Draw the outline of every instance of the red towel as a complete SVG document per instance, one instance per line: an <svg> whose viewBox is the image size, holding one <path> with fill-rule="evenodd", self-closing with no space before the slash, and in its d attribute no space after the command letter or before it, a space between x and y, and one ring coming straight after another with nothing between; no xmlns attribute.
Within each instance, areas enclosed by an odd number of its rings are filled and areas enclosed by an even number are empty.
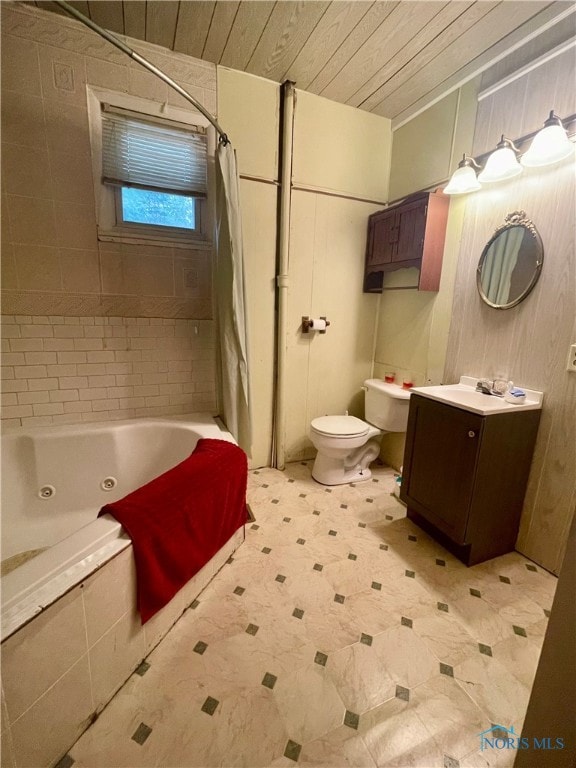
<svg viewBox="0 0 576 768"><path fill-rule="evenodd" d="M232 535L248 518L246 504L247 472L247 459L245 453L233 443L215 439L200 439L191 455L184 461L122 499L102 508L98 514L110 513L119 521L132 539L137 573L137 602L143 624L172 599L178 590L213 557Z"/></svg>

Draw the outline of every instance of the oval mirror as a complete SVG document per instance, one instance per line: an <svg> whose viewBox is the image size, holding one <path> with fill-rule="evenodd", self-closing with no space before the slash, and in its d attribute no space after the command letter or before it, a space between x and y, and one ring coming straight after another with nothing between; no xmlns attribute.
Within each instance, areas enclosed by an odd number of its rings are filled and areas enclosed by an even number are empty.
<svg viewBox="0 0 576 768"><path fill-rule="evenodd" d="M477 269L477 288L483 301L494 308L507 309L519 304L534 287L540 275L543 259L543 248L541 239L534 225L526 216L525 211L515 211L506 216L504 225L498 228L483 249Z"/></svg>

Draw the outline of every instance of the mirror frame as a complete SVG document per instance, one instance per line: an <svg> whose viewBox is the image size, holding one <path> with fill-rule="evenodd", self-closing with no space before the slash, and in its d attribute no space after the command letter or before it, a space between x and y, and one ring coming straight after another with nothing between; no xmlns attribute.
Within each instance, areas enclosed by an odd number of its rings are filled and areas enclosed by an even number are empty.
<svg viewBox="0 0 576 768"><path fill-rule="evenodd" d="M478 292L482 301L493 308L502 310L511 308L517 305L525 299L534 288L540 276L542 268L544 256L543 244L540 236L535 226L522 209L518 211L514 211L506 215L504 224L497 228L492 236L483 249L476 272L476 283ZM539 251L533 276L530 282L524 291L513 301L506 304L496 304L490 301L482 289L482 283L481 278L483 266L489 249L494 242L501 233L507 230L519 226L524 228L531 234L535 241Z"/></svg>

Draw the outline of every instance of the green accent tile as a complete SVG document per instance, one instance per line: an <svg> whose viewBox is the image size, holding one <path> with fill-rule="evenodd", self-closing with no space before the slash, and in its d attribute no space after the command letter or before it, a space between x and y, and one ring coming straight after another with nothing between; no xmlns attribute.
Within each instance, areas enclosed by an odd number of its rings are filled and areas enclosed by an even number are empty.
<svg viewBox="0 0 576 768"><path fill-rule="evenodd" d="M478 643L479 650L481 654L492 657L492 651L490 646L480 643Z"/></svg>
<svg viewBox="0 0 576 768"><path fill-rule="evenodd" d="M401 619L401 625L411 628L413 627L413 620L409 618L402 616Z"/></svg>
<svg viewBox="0 0 576 768"><path fill-rule="evenodd" d="M334 599L334 601L340 604L343 604L345 600L345 596L340 594L335 594Z"/></svg>
<svg viewBox="0 0 576 768"><path fill-rule="evenodd" d="M333 530L329 530L328 534L331 536L335 536L337 535L337 531Z"/></svg>
<svg viewBox="0 0 576 768"><path fill-rule="evenodd" d="M449 665L442 663L440 663L440 673L444 675L452 677L454 676L453 671L453 667Z"/></svg>
<svg viewBox="0 0 576 768"><path fill-rule="evenodd" d="M332 489L328 488L326 488L324 489L326 493L332 493Z"/></svg>
<svg viewBox="0 0 576 768"><path fill-rule="evenodd" d="M437 558L435 561L438 566L440 566L445 567L446 563L445 560Z"/></svg>
<svg viewBox="0 0 576 768"><path fill-rule="evenodd" d="M353 553L349 553L348 558L349 559L355 561L357 560L357 555Z"/></svg>
<svg viewBox="0 0 576 768"><path fill-rule="evenodd" d="M297 618L301 620L304 614L304 610L303 609L295 608L292 614L292 616Z"/></svg>
<svg viewBox="0 0 576 768"><path fill-rule="evenodd" d="M414 542L418 541L417 540L417 537L413 535L408 535L408 540Z"/></svg>
<svg viewBox="0 0 576 768"><path fill-rule="evenodd" d="M254 469L253 474L258 475L260 474L260 471L259 470L255 470Z"/></svg>
<svg viewBox="0 0 576 768"><path fill-rule="evenodd" d="M151 733L152 729L144 723L140 723L140 724L132 736L131 739L137 743L143 745Z"/></svg>
<svg viewBox="0 0 576 768"><path fill-rule="evenodd" d="M249 529L253 530L257 530L261 527L257 524L255 523L249 527L251 528Z"/></svg>
<svg viewBox="0 0 576 768"><path fill-rule="evenodd" d="M377 483L380 481L376 478L373 478L372 481L373 483Z"/></svg>
<svg viewBox="0 0 576 768"><path fill-rule="evenodd" d="M226 560L226 564L231 564L233 562L234 558L231 556Z"/></svg>
<svg viewBox="0 0 576 768"><path fill-rule="evenodd" d="M200 601L196 599L191 603L190 608L194 610L200 605Z"/></svg>
<svg viewBox="0 0 576 768"><path fill-rule="evenodd" d="M279 504L279 499L272 499L271 502L273 504Z"/></svg>
<svg viewBox="0 0 576 768"><path fill-rule="evenodd" d="M299 498L306 498L307 494L303 493L300 493L299 496Z"/></svg>
<svg viewBox="0 0 576 768"><path fill-rule="evenodd" d="M409 578L415 578L415 572L410 570L405 570L405 576Z"/></svg>
<svg viewBox="0 0 576 768"><path fill-rule="evenodd" d="M71 768L75 761L69 754L65 754L58 762L53 768Z"/></svg>
<svg viewBox="0 0 576 768"><path fill-rule="evenodd" d="M437 602L437 606L438 610L445 612L449 612L449 608L447 604L441 602Z"/></svg>
<svg viewBox="0 0 576 768"><path fill-rule="evenodd" d="M193 651L198 654L201 655L204 653L208 646L204 641L200 641L194 646Z"/></svg>
<svg viewBox="0 0 576 768"><path fill-rule="evenodd" d="M234 590L234 594L241 595L245 592L245 588L241 587L242 586L237 586Z"/></svg>
<svg viewBox="0 0 576 768"><path fill-rule="evenodd" d="M258 626L251 623L247 626L246 630L246 634L247 633L253 636L258 632L259 628Z"/></svg>
<svg viewBox="0 0 576 768"><path fill-rule="evenodd" d="M149 670L150 666L150 664L145 661L142 661L140 665L136 668L135 673L142 677Z"/></svg>
<svg viewBox="0 0 576 768"><path fill-rule="evenodd" d="M499 578L500 582L507 584L511 584L511 582L509 578L505 576L501 576L500 574Z"/></svg>
<svg viewBox="0 0 576 768"><path fill-rule="evenodd" d="M382 550L387 551L389 548L387 544L380 544L379 546L380 550Z"/></svg>
<svg viewBox="0 0 576 768"><path fill-rule="evenodd" d="M327 661L328 657L327 655L319 651L317 651L315 655L314 662L319 665L324 666L325 666Z"/></svg>
<svg viewBox="0 0 576 768"><path fill-rule="evenodd" d="M359 522L358 525L359 528L366 528L366 526L367 524L363 522Z"/></svg>
<svg viewBox="0 0 576 768"><path fill-rule="evenodd" d="M283 520L284 522L289 523L291 520L291 518L289 517L284 517Z"/></svg>
<svg viewBox="0 0 576 768"><path fill-rule="evenodd" d="M294 483L295 481L295 480L291 478L286 482L290 483Z"/></svg>
<svg viewBox="0 0 576 768"><path fill-rule="evenodd" d="M469 591L470 595L475 597L480 598L481 596L481 595L480 591L476 589L470 588Z"/></svg>
<svg viewBox="0 0 576 768"><path fill-rule="evenodd" d="M447 755L444 755L444 768L460 768L460 764L458 760L457 759Z"/></svg>
<svg viewBox="0 0 576 768"><path fill-rule="evenodd" d="M551 613L550 610L546 609L543 609L543 611L546 616L546 617L550 617Z"/></svg>
<svg viewBox="0 0 576 768"><path fill-rule="evenodd" d="M342 509L347 509L348 507L348 505L346 504L341 504L340 507Z"/></svg>
<svg viewBox="0 0 576 768"><path fill-rule="evenodd" d="M296 762L298 761L299 757L302 747L301 745L289 739L284 750L284 756Z"/></svg>
<svg viewBox="0 0 576 768"><path fill-rule="evenodd" d="M528 571L537 572L537 567L531 564L525 564Z"/></svg>
<svg viewBox="0 0 576 768"><path fill-rule="evenodd" d="M318 510L314 510L313 513L313 515L319 516L322 513Z"/></svg>
<svg viewBox="0 0 576 768"><path fill-rule="evenodd" d="M202 711L212 716L216 710L219 704L219 701L209 696L208 696L201 708L201 712Z"/></svg>
<svg viewBox="0 0 576 768"><path fill-rule="evenodd" d="M410 695L409 689L399 685L396 685L395 697L403 700L408 702Z"/></svg>
<svg viewBox="0 0 576 768"><path fill-rule="evenodd" d="M277 676L267 672L264 676L261 683L264 686L270 689L273 689L277 680Z"/></svg>
<svg viewBox="0 0 576 768"><path fill-rule="evenodd" d="M368 503L373 503L374 499L369 497L364 500Z"/></svg>
<svg viewBox="0 0 576 768"><path fill-rule="evenodd" d="M364 633L362 633L360 639L360 643L364 644L368 646L371 646L373 641L373 637L371 635Z"/></svg>
<svg viewBox="0 0 576 768"><path fill-rule="evenodd" d="M385 519L389 521L393 520L394 519L392 515L387 515L389 514L385 515Z"/></svg>
<svg viewBox="0 0 576 768"><path fill-rule="evenodd" d="M305 539L301 538L299 538L298 540L297 538L297 543L301 545L304 545L305 543Z"/></svg>
<svg viewBox="0 0 576 768"><path fill-rule="evenodd" d="M371 588L375 590L380 591L382 587L381 583L380 583L373 581L371 584Z"/></svg>
<svg viewBox="0 0 576 768"><path fill-rule="evenodd" d="M358 714L346 710L345 715L344 721L344 725L356 730L358 729L359 723L360 718Z"/></svg>
<svg viewBox="0 0 576 768"><path fill-rule="evenodd" d="M524 637L528 637L525 629L519 626L513 625L513 630L516 635Z"/></svg>
<svg viewBox="0 0 576 768"><path fill-rule="evenodd" d="M278 574L275 579L277 582L284 583L287 577L281 574Z"/></svg>
<svg viewBox="0 0 576 768"><path fill-rule="evenodd" d="M303 466L307 466L307 462L303 461L299 463Z"/></svg>
<svg viewBox="0 0 576 768"><path fill-rule="evenodd" d="M313 567L314 570L318 571L322 571L323 569L323 565L318 563L315 563Z"/></svg>
<svg viewBox="0 0 576 768"><path fill-rule="evenodd" d="M272 551L271 548L267 547L263 547L261 551L265 554L269 554Z"/></svg>

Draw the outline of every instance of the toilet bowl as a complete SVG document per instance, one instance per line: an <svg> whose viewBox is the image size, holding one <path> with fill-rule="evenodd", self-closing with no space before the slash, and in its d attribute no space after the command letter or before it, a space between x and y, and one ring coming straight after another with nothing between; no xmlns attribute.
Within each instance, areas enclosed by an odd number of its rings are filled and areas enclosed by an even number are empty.
<svg viewBox="0 0 576 768"><path fill-rule="evenodd" d="M310 439L318 452L312 470L312 477L318 482L325 485L335 485L368 480L372 476L368 465L376 459L380 451L380 438L384 432L401 432L406 431L410 393L393 384L389 384L377 379L369 379L364 382L365 398L365 421L356 417L347 415L330 415L318 417L312 420L310 427Z"/></svg>

